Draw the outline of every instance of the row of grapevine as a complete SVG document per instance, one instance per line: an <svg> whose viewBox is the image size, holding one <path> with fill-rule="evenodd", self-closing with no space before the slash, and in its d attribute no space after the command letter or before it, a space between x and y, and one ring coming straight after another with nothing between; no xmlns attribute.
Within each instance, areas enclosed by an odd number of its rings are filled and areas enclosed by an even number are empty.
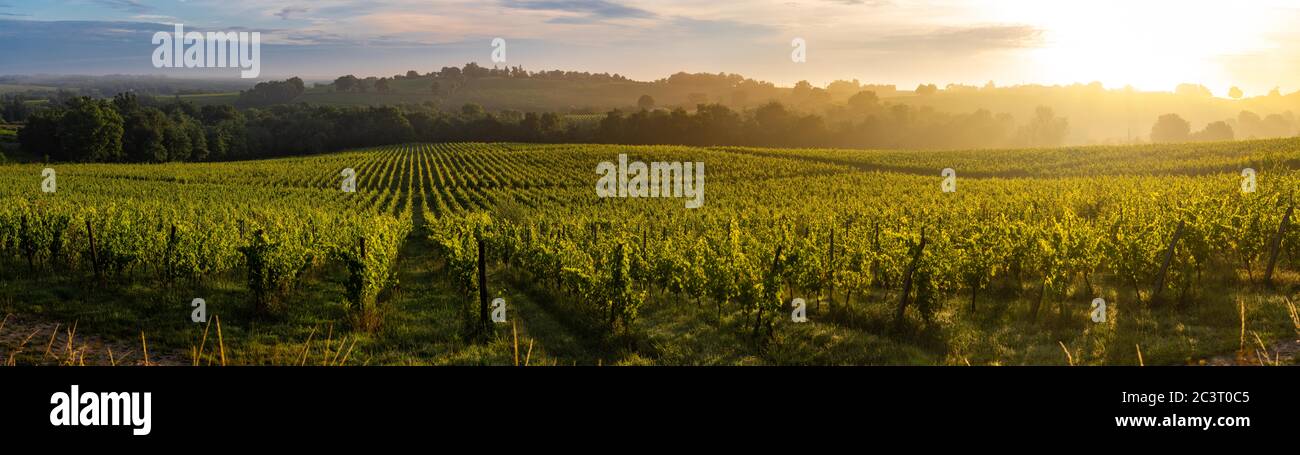
<svg viewBox="0 0 1300 455"><path fill-rule="evenodd" d="M447 273L469 303L481 300L479 242L483 241L492 266L527 274L570 317L604 333L627 332L644 306L660 299L708 307L719 321L729 311L744 315L754 333L770 332L777 312L794 297L837 302L882 302L928 320L952 297L961 297L971 311L982 311L994 291L1022 293L1036 301L1031 314L1116 289L1145 302L1196 302L1212 274L1245 283L1264 282L1270 266L1293 270L1300 266L1300 229L1284 229L1298 178L1288 167L1293 141L1258 141L1230 147L1180 146L934 153L580 145L469 144L410 144L321 156L246 163L148 165L58 165L58 192L40 193L41 166L7 166L0 182L0 260L35 270L73 270L113 279L144 277L171 285L241 272L258 307L271 307L314 271L333 263L349 270L345 293L364 316L395 283L399 247L419 223L446 262ZM616 162L620 153L632 160L705 162L708 189L702 209L684 209L681 200L600 198L594 192L597 162ZM940 192L938 168L956 167L961 182L957 193ZM1258 169L1258 191L1243 194L1237 167ZM342 169L356 170L356 193L340 191Z"/></svg>

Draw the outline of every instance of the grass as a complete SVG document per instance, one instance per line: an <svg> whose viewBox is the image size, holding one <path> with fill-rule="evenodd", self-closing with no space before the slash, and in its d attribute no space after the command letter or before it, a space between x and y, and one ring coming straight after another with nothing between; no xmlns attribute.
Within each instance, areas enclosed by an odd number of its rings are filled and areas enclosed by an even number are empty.
<svg viewBox="0 0 1300 455"><path fill-rule="evenodd" d="M474 341L464 335L466 304L445 280L441 262L418 232L405 246L399 270L402 289L389 299L383 325L374 332L351 331L341 270L321 270L290 296L290 302L271 317L252 315L239 276L205 282L193 296L161 290L147 282L98 288L78 274L29 273L25 264L6 268L0 288L0 312L53 321L86 333L147 346L152 358L183 359L183 363L243 365L512 365L526 362L532 365L845 365L868 364L931 365L1170 365L1215 363L1215 358L1238 358L1236 363L1271 364L1270 343L1293 339L1300 331L1300 317L1294 313L1295 275L1277 290L1254 286L1224 286L1228 280L1209 281L1198 303L1149 306L1122 292L1107 292L1108 316L1106 323L1091 323L1087 295L1066 293L1063 302L1045 302L1037 321L1029 320L1033 293L1006 289L988 296L972 314L965 298L949 298L930 325L909 313L910 327L900 334L892 329L894 294L882 291L847 303L839 294L833 307L827 299L808 298L809 323L794 323L781 313L770 341L749 336L750 319L729 305L718 319L713 305L654 291L627 339L612 342L583 330L556 308L555 301L527 275L496 266L490 278L494 295L507 299L509 324L500 324L486 340ZM206 298L210 320L207 324L189 322L191 298Z"/></svg>
<svg viewBox="0 0 1300 455"><path fill-rule="evenodd" d="M398 278L402 288L385 296L383 324L374 331L353 330L344 292L345 271L334 267L314 271L272 316L252 314L243 277L237 274L179 286L174 291L139 272L101 286L93 284L88 271L32 270L23 262L0 258L0 314L42 321L44 330L17 331L16 321L0 327L0 361L21 350L17 364L74 364L75 338L97 336L118 342L101 362L127 364L143 362L146 345L152 363L255 365L776 365L1148 365L1281 363L1276 346L1300 336L1300 315L1295 311L1300 274L1293 270L1297 258L1284 258L1275 288L1251 284L1252 278L1229 267L1211 267L1187 303L1148 304L1112 277L1095 277L1094 289L1109 289L1098 296L1080 282L1047 297L1036 319L1030 317L1038 294L1032 283L1017 287L997 283L982 296L974 312L963 295L946 299L930 323L909 311L903 331L894 329L895 292L880 290L849 300L841 292L833 297L800 295L809 301L809 323L791 323L788 310L779 311L771 339L751 337L748 317L731 303L719 315L713 302L695 300L653 289L630 333L612 338L593 331L564 308L568 303L539 284L539 277L500 265L490 269L491 296L507 299L509 321L479 340L465 335L468 302L448 284L443 264L420 229L402 247ZM196 297L205 298L212 323L191 323L189 302ZM1097 296L1109 303L1106 322L1091 322L1089 302ZM46 341L24 338L28 333L42 334ZM73 346L60 356L57 345Z"/></svg>
<svg viewBox="0 0 1300 455"><path fill-rule="evenodd" d="M401 282L410 284L390 302L386 322L374 333L349 330L349 313L343 292L343 270L325 270L293 292L279 311L270 316L252 315L240 277L223 277L198 286L198 291L180 294L146 283L97 287L82 273L31 273L25 264L6 264L0 282L0 313L21 315L49 321L77 321L79 330L117 340L132 340L132 346L141 347L142 332L152 356L168 354L191 362L198 347L205 346L200 364L217 363L211 331L218 318L226 365L344 364L349 365L510 364L514 354L508 329L498 331L487 343L470 343L461 338L460 303L444 282L435 278L440 269L427 252L431 249L417 240L407 244L403 260L416 264L402 268ZM189 302L195 297L205 298L210 323L191 323ZM532 362L554 362L539 350L532 353ZM0 345L1 352L14 347Z"/></svg>

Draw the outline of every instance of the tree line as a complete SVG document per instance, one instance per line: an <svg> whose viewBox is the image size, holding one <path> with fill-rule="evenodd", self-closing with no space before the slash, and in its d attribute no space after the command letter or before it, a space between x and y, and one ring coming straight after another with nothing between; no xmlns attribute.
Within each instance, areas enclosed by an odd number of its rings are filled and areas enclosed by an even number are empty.
<svg viewBox="0 0 1300 455"><path fill-rule="evenodd" d="M797 113L774 101L752 110L737 111L720 104L702 104L692 113L680 108L672 110L611 111L597 122L574 121L556 113L487 112L475 104L467 104L453 112L443 112L432 103L374 107L341 107L298 104L242 109L229 105L209 105L201 107L180 100L158 105L128 93L109 100L80 97L34 112L19 133L19 141L26 154L52 161L87 162L153 162L251 159L330 152L346 149L413 142L496 141L518 142L768 146L779 147L991 147L1018 140L1030 145L1053 145L1062 141L1069 124L1042 108L1038 117L1018 128L1009 116L980 111L972 114L945 114L898 105L854 122L829 125L818 115Z"/></svg>
<svg viewBox="0 0 1300 455"><path fill-rule="evenodd" d="M208 105L200 107L185 101L158 102L123 92L112 99L77 97L33 112L17 136L25 154L59 162L150 162L234 160L325 153L344 149L411 142L478 141L563 142L581 139L558 113L488 113L475 104L467 105L457 112L441 112L432 104L368 107L341 107L300 104L241 109L231 105Z"/></svg>
<svg viewBox="0 0 1300 455"><path fill-rule="evenodd" d="M944 113L925 108L916 109L908 105L879 103L873 92L865 91L850 99L848 114L838 114L832 122L822 115L795 111L776 101L745 110L734 110L722 104L700 104L693 114L681 108L669 110L643 108L653 102L641 99L642 109L636 112L610 111L600 122L589 141L622 144L734 145L780 147L913 148L986 148L1016 146L1056 146L1062 144L1069 130L1068 120L1055 115L1050 108L1041 107L1028 122L1019 125L1010 114L994 114L987 110L958 114Z"/></svg>
<svg viewBox="0 0 1300 455"><path fill-rule="evenodd" d="M13 94L15 95L0 96L0 122L6 122L17 123L26 121L31 112L31 108L27 104L28 98L21 94Z"/></svg>

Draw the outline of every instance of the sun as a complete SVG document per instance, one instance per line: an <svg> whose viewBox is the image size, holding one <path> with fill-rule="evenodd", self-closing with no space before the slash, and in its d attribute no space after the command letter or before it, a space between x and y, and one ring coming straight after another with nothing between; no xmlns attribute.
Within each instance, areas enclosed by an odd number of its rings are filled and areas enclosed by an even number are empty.
<svg viewBox="0 0 1300 455"><path fill-rule="evenodd" d="M1272 31L1278 30L1278 16L1270 14L1270 8L1237 6L1222 2L1175 1L1104 1L1081 3L1070 2L1012 1L998 3L989 13L998 20L1034 25L1042 31L1040 46L1026 51L1027 79L1059 83L1100 81L1108 87L1132 86L1144 90L1171 90L1179 83L1202 83L1218 95L1224 95L1233 83L1229 66L1231 57L1265 52L1277 46L1269 38Z"/></svg>

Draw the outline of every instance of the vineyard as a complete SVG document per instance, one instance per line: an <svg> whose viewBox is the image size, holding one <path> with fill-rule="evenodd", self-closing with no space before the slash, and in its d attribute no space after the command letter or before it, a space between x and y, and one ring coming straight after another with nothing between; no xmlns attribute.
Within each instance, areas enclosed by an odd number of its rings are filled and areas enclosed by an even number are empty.
<svg viewBox="0 0 1300 455"><path fill-rule="evenodd" d="M1300 235L1292 211L1300 181L1300 139L1224 143L1027 150L930 152L460 143L404 145L326 155L245 162L146 165L76 164L0 165L0 313L60 322L115 339L148 340L149 350L180 352L186 363L279 364L972 364L1148 364L1292 362L1300 323L1293 305L1300 283ZM688 210L678 198L600 198L595 191L597 164L617 160L618 154L645 161L705 163L704 206ZM204 299L213 321L191 321L194 298ZM956 170L951 192L943 191L944 168ZM31 353L11 363L49 363L47 358ZM223 330L220 352L214 352L210 331ZM493 318L496 298L504 302L504 319Z"/></svg>

